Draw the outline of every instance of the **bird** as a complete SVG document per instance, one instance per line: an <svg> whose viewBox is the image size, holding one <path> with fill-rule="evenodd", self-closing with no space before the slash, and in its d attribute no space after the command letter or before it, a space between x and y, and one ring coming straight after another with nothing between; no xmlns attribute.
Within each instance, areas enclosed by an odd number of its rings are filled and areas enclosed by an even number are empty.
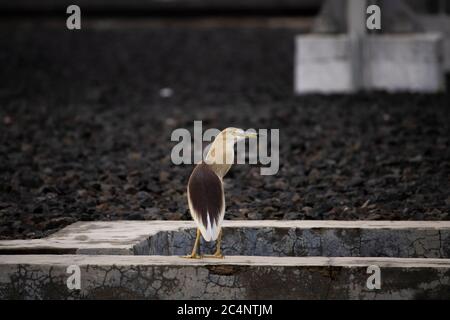
<svg viewBox="0 0 450 320"><path fill-rule="evenodd" d="M197 226L196 237L191 255L184 256L185 258L196 259L203 258L198 253L198 249L201 235L206 242L216 241L216 249L214 255L206 255L203 257L223 258L221 251L222 229L222 224L225 212L225 200L223 182L224 177L230 169L234 161L234 145L239 141L249 138L257 138L257 134L253 132L246 132L240 128L229 127L220 132L216 137L207 154L204 161L197 164L194 168L189 178L187 189L188 206L191 215Z"/></svg>

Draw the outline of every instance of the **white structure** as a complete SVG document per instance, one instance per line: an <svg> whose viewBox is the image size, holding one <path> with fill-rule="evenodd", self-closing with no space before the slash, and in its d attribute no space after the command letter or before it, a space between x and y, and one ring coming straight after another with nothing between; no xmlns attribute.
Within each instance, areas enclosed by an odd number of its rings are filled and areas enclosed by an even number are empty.
<svg viewBox="0 0 450 320"><path fill-rule="evenodd" d="M395 91L436 92L444 89L444 80L441 37L437 34L411 34L407 35L380 35L364 37L361 48L362 58L356 73L360 76L354 77L355 68L352 57L352 41L348 35L304 35L296 37L295 90L297 94L312 93L340 93L353 92L359 89L369 89Z"/></svg>
<svg viewBox="0 0 450 320"><path fill-rule="evenodd" d="M296 94L315 93L350 93L359 90L374 90L422 92L426 93L437 92L445 89L443 53L443 45L440 33L415 32L411 33L366 34L366 5L364 0L347 0L347 33L334 34L318 33L297 36L296 41L295 68L295 90ZM391 30L396 28L390 24Z"/></svg>

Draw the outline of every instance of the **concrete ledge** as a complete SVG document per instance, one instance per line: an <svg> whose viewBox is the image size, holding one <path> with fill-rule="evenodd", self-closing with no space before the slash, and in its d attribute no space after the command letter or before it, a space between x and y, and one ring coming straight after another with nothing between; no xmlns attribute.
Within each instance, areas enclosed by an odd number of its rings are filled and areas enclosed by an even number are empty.
<svg viewBox="0 0 450 320"><path fill-rule="evenodd" d="M450 221L273 221L269 220L255 221L236 221L224 221L224 233L223 250L225 255L284 256L335 256L350 257L367 256L437 258L450 258ZM0 254L79 254L132 255L184 255L191 251L195 235L195 224L190 221L116 221L112 222L78 222L44 239L0 241ZM212 252L215 244L202 242L201 249L203 253Z"/></svg>
<svg viewBox="0 0 450 320"><path fill-rule="evenodd" d="M189 260L177 257L157 256L119 256L41 255L21 256L9 255L0 257L0 299L9 299L174 299L420 299L428 298L439 299L448 299L450 292L450 259L355 258L297 257L274 258L241 256L228 257L224 260L211 259ZM366 268L371 265L378 265L381 271L381 288L377 290L369 290L366 285L368 276ZM70 265L76 265L80 267L81 290L68 290L66 283L69 276L66 269Z"/></svg>
<svg viewBox="0 0 450 320"><path fill-rule="evenodd" d="M224 246L225 259L211 259L187 260L176 255L189 253L194 239L195 225L192 221L144 221L78 222L45 239L0 241L0 299L275 299L447 299L450 295L450 259L434 259L449 257L450 221L266 221L224 221ZM380 267L381 289L371 289L367 287L369 265ZM73 271L68 271L68 266L80 269L80 289L68 289L67 282ZM214 243L203 244L202 251L212 250ZM358 257L364 255L376 255L385 257ZM340 257L319 257L313 255L344 256Z"/></svg>

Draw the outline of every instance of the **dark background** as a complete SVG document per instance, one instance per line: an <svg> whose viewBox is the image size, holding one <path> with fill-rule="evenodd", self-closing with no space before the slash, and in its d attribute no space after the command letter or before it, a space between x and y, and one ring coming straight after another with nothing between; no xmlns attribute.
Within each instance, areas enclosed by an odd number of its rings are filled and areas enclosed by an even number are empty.
<svg viewBox="0 0 450 320"><path fill-rule="evenodd" d="M293 94L294 36L309 31L318 8L312 2L282 1L249 2L244 6L237 2L176 1L170 4L153 1L111 1L107 6L101 1L81 1L82 29L77 31L66 30L64 1L38 1L0 1L0 239L42 237L78 220L146 219L190 219L185 192L192 166L174 166L170 160L172 130L180 127L192 129L194 120L203 120L204 127L280 128L280 172L274 176L259 176L259 166L234 166L225 180L227 208L226 219L341 219L450 220L450 117L448 93L429 95L401 93L367 92L351 95L310 95L298 97ZM171 88L174 95L165 99L160 93L161 88ZM433 3L423 10L435 10Z"/></svg>

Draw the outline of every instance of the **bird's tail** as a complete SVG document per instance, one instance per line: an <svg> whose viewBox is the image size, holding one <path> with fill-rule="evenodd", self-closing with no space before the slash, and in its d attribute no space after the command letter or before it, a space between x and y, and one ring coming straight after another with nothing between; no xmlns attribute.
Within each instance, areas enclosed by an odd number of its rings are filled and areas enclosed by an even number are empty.
<svg viewBox="0 0 450 320"><path fill-rule="evenodd" d="M208 242L217 240L221 230L221 225L223 220L223 216L219 217L220 221L215 221L214 219L210 219L210 216L208 212L207 217L207 224L205 225L201 224L203 223L198 224L202 235L204 239Z"/></svg>

